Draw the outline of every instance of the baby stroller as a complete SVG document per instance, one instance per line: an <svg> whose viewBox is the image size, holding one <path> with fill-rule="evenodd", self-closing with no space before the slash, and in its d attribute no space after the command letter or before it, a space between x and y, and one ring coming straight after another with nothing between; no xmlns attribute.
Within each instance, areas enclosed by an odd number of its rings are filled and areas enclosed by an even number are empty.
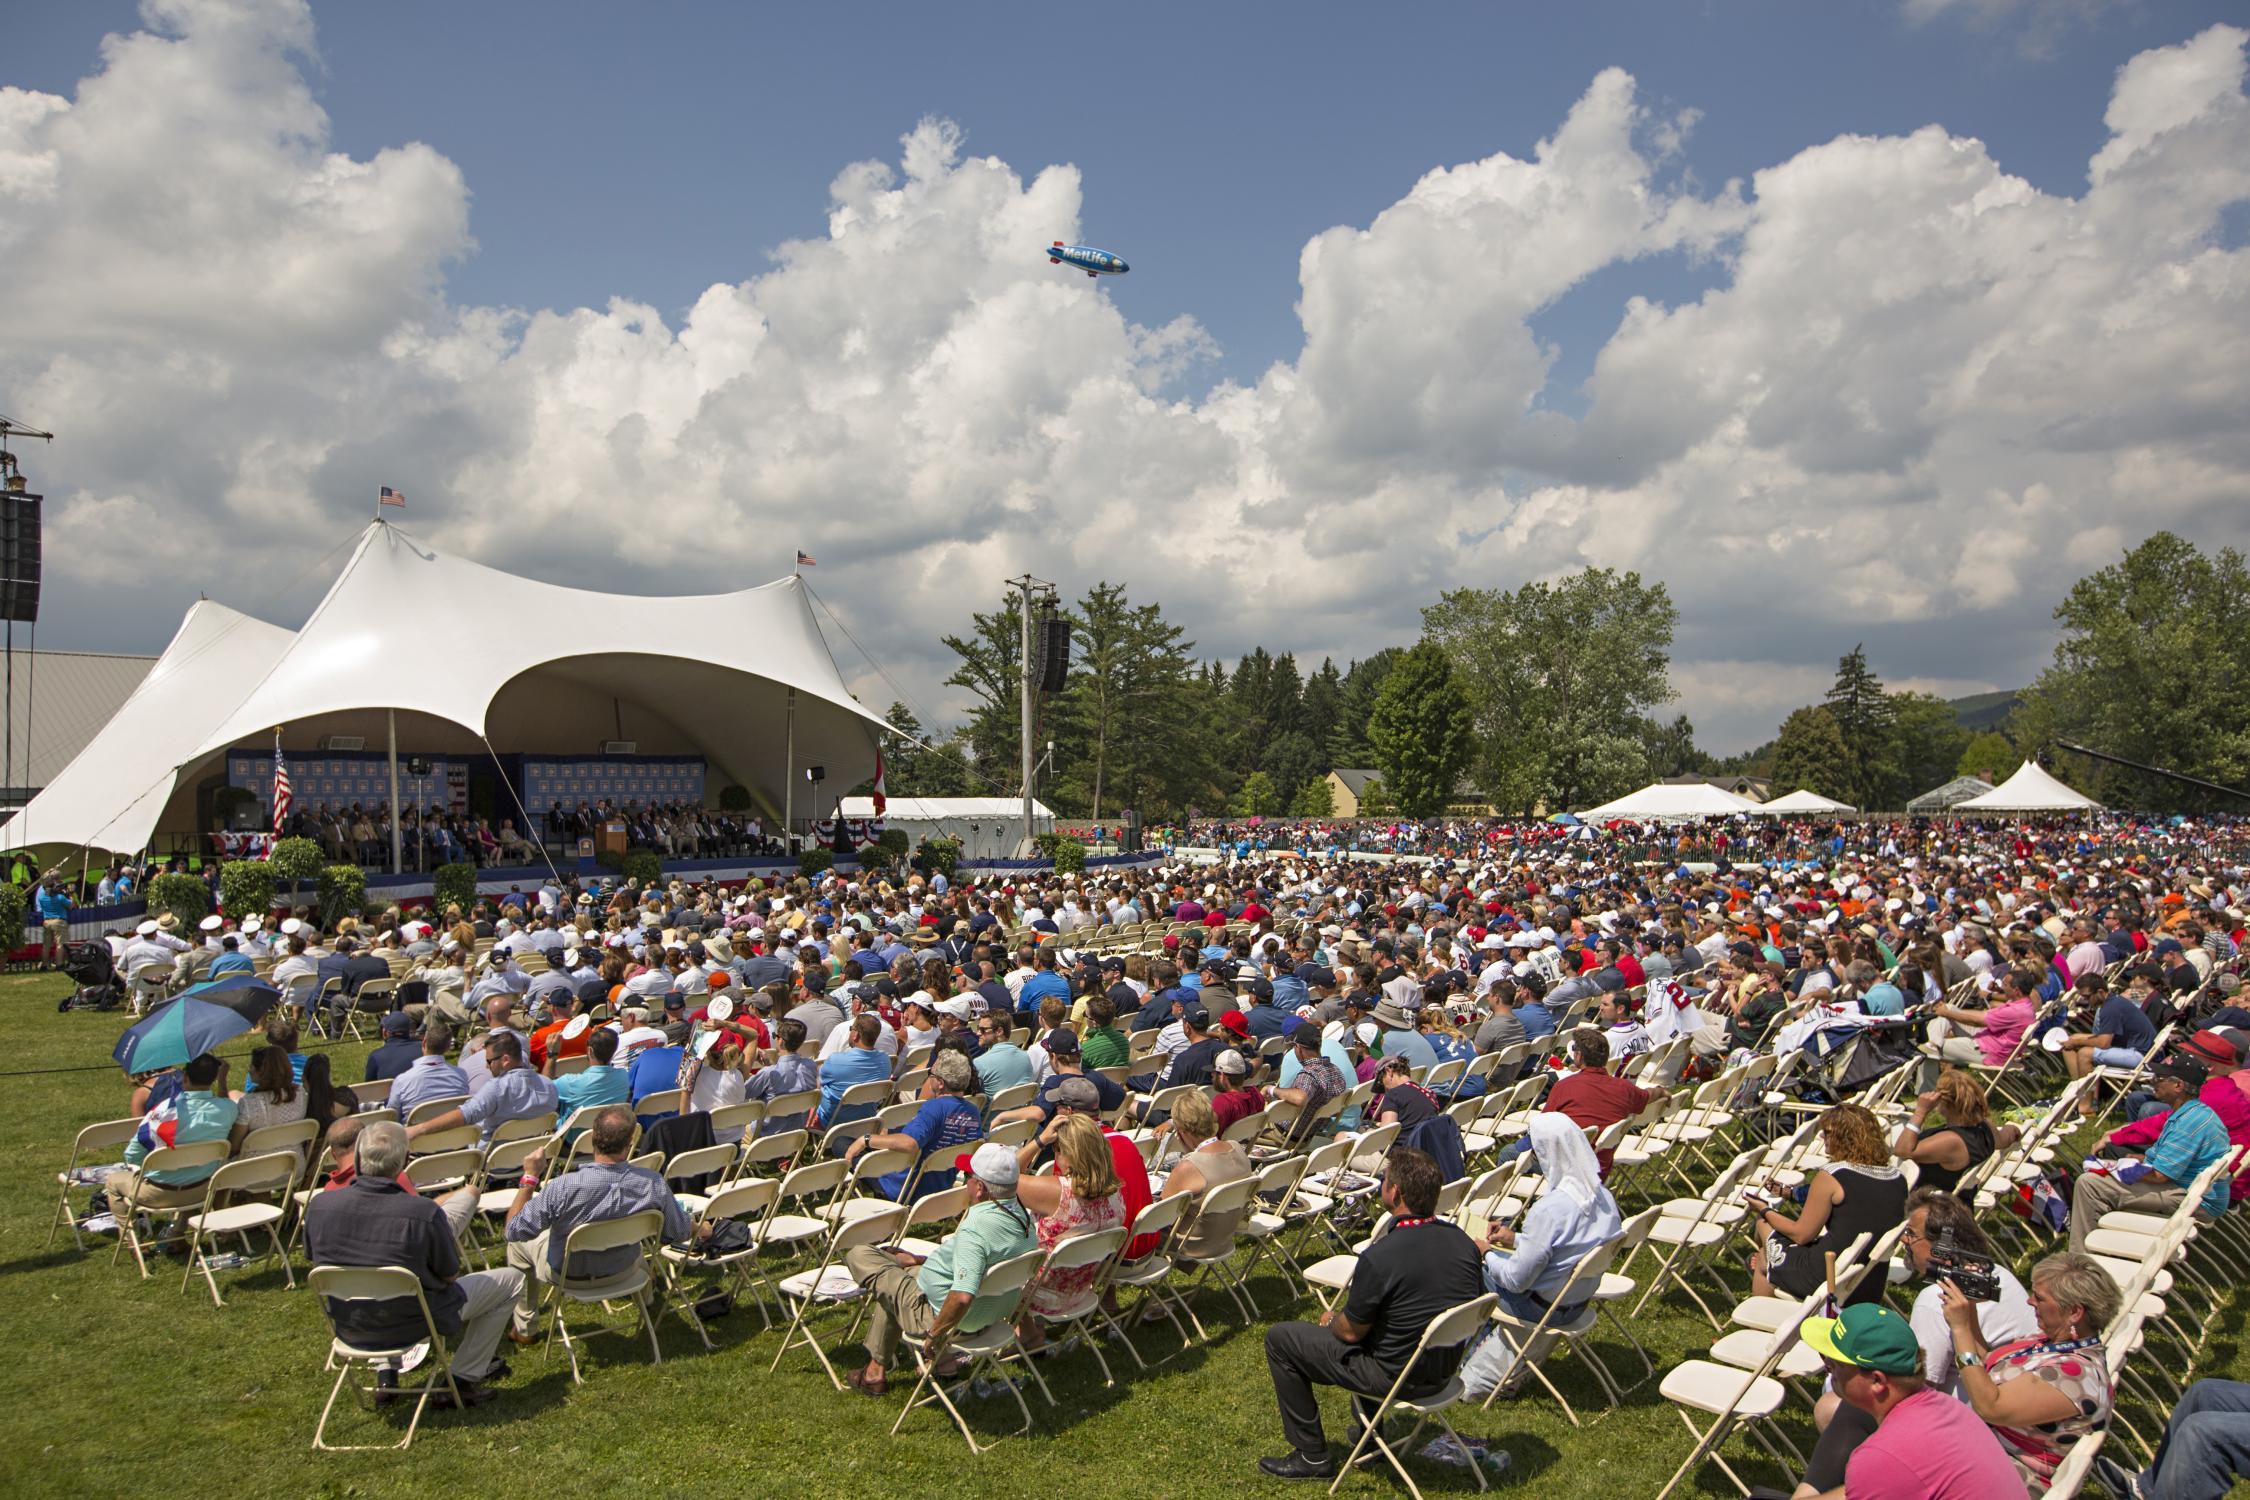
<svg viewBox="0 0 2250 1500"><path fill-rule="evenodd" d="M58 1004L58 1012L73 1010L108 1011L116 1008L123 1002L123 994L116 982L115 966L107 940L96 939L87 941L66 941L62 969L78 987Z"/></svg>

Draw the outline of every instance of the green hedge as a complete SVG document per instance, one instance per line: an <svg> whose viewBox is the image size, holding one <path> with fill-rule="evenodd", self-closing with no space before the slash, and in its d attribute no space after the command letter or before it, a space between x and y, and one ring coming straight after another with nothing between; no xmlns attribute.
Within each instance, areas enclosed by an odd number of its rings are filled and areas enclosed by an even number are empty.
<svg viewBox="0 0 2250 1500"><path fill-rule="evenodd" d="M643 886L661 882L662 876L661 859L652 851L643 849L629 851L623 861L622 872L627 880Z"/></svg>
<svg viewBox="0 0 2250 1500"><path fill-rule="evenodd" d="M475 904L477 880L476 867L469 862L454 862L438 866L434 872L434 907L440 915L450 906L458 906L465 915Z"/></svg>
<svg viewBox="0 0 2250 1500"><path fill-rule="evenodd" d="M22 944L26 911L29 905L30 893L25 887L9 883L0 883L0 939L0 961L4 961L6 955Z"/></svg>
<svg viewBox="0 0 2250 1500"><path fill-rule="evenodd" d="M313 839L302 837L291 837L278 840L272 850L270 863L278 880L296 883L316 880L325 861L325 854L320 844Z"/></svg>
<svg viewBox="0 0 2250 1500"><path fill-rule="evenodd" d="M348 864L331 864L323 867L318 874L318 907L320 923L324 929L332 930L342 916L359 916L365 903L365 876L359 866Z"/></svg>
<svg viewBox="0 0 2250 1500"><path fill-rule="evenodd" d="M1052 856L1057 874L1074 875L1082 872L1086 866L1087 852L1085 844L1076 838L1062 837L1055 842Z"/></svg>
<svg viewBox="0 0 2250 1500"><path fill-rule="evenodd" d="M919 859L927 870L945 874L950 880L957 870L963 850L962 842L956 838L941 836L925 838L920 847Z"/></svg>
<svg viewBox="0 0 2250 1500"><path fill-rule="evenodd" d="M210 899L208 890L201 878L183 873L168 873L156 876L147 887L147 905L151 915L159 916L169 913L185 925L192 926L210 913Z"/></svg>
<svg viewBox="0 0 2250 1500"><path fill-rule="evenodd" d="M802 851L799 862L799 875L806 879L816 880L830 870L836 861L832 851L824 847L814 846Z"/></svg>
<svg viewBox="0 0 2250 1500"><path fill-rule="evenodd" d="M731 784L721 789L718 802L720 809L727 812L741 812L750 810L753 805L752 797L747 788L737 784Z"/></svg>
<svg viewBox="0 0 2250 1500"><path fill-rule="evenodd" d="M255 915L264 918L272 909L276 883L273 866L265 860L241 860L224 863L219 870L220 899L225 910L237 924L245 917Z"/></svg>

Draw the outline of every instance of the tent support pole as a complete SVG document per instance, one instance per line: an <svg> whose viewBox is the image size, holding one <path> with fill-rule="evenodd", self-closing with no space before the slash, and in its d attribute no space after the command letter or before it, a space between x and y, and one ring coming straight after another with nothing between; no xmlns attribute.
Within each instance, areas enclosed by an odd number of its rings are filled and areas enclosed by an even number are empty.
<svg viewBox="0 0 2250 1500"><path fill-rule="evenodd" d="M402 871L402 838L398 757L395 709L387 709L389 798L390 810L391 874L396 875Z"/></svg>
<svg viewBox="0 0 2250 1500"><path fill-rule="evenodd" d="M785 767L783 825L784 856L793 851L793 792L795 775L794 760L794 726L796 706L796 690L792 687L787 692L785 743Z"/></svg>

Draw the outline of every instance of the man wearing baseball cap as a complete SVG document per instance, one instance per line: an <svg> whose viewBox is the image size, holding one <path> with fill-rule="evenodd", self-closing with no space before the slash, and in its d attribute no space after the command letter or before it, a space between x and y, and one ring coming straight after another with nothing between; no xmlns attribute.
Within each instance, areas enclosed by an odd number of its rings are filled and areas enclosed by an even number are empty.
<svg viewBox="0 0 2250 1500"><path fill-rule="evenodd" d="M2107 1212L2124 1210L2167 1215L2182 1203L2187 1184L2232 1147L2227 1126L2215 1110L2199 1098L2210 1076L2204 1065L2184 1051L2155 1065L2150 1074L2155 1101L2169 1112L2139 1163L2123 1163L2108 1173L2081 1172L2074 1190L2070 1225L2073 1250L2083 1251L2085 1238ZM2209 1220L2226 1211L2231 1184L2221 1181L2214 1183L2195 1211L2198 1218Z"/></svg>
<svg viewBox="0 0 2250 1500"><path fill-rule="evenodd" d="M1804 1343L1821 1357L1837 1395L1874 1416L1878 1429L1854 1450L1846 1468L1844 1494L1858 1500L2025 1500L2026 1488L1999 1441L1972 1409L1925 1383L1922 1349L1907 1318L1878 1303L1847 1306L1838 1318L1807 1318L1799 1328Z"/></svg>
<svg viewBox="0 0 2250 1500"><path fill-rule="evenodd" d="M974 1333L1008 1313L1007 1300L976 1295L988 1269L1038 1248L1031 1215L1015 1201L1019 1172L1017 1152L1003 1145L988 1143L955 1158L956 1167L968 1173L969 1206L953 1231L926 1260L903 1251L863 1245L847 1252L845 1266L857 1284L869 1293L869 1320L865 1343L870 1363L848 1379L851 1386L866 1396L882 1396L901 1332L937 1341L955 1331Z"/></svg>

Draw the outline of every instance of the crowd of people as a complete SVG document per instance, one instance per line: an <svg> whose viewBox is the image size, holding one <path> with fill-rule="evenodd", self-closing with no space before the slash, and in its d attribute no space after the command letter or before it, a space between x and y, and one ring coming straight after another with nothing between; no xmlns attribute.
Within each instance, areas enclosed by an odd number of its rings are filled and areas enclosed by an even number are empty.
<svg viewBox="0 0 2250 1500"><path fill-rule="evenodd" d="M972 1205L930 1255L863 1246L845 1266L870 1299L861 1392L883 1395L906 1338L930 1348L1013 1316L1027 1345L1073 1285L1036 1286L1012 1306L977 1295L987 1269L1078 1235L1131 1229L1153 1202L1242 1182L1261 1165L1227 1129L1279 1101L1308 1121L1364 1083L1373 1095L1323 1131L1400 1126L1402 1143L1373 1164L1387 1221L1330 1316L1271 1327L1265 1341L1288 1450L1261 1466L1282 1479L1335 1475L1312 1388L1337 1384L1368 1404L1394 1385L1436 1315L1486 1294L1518 1322L1540 1320L1586 1257L1617 1239L1623 1212L1592 1137L1730 1065L1859 1029L1903 1034L1919 1087L1890 1119L1818 1087L1820 1161L1801 1184L1752 1184L1735 1263L1749 1292L1816 1293L1832 1252L1894 1231L1908 1278L1928 1270L1933 1248L1992 1254L1956 1185L2016 1139L2001 1081L2038 1079L2033 1054L2056 1054L2049 1094L2082 1075L2087 1112L2120 1117L2076 1177L2067 1244L1977 1302L1941 1279L1900 1294L1878 1273L1802 1336L1827 1367L1818 1448L1799 1494L1982 1497L2042 1492L2072 1440L2103 1426L2111 1400L2099 1340L2117 1312L2117 1283L2084 1243L2105 1212L2181 1210L2189 1184L2250 1136L2250 1009L2236 1002L2250 880L2241 828L2100 817L2039 824L1789 824L1503 837L1501 824L1420 824L1419 859L1372 865L1297 847L1229 852L1216 865L1157 859L1083 875L945 876L585 888L557 879L472 910L348 919L334 931L251 913L192 936L154 923L116 938L120 966L189 982L235 955L265 965L284 997L238 1091L209 1058L134 1084L133 1105L178 1142L297 1116L322 1121L332 1170L306 1226L315 1263L396 1263L408 1245L453 1352L462 1401L492 1400L507 1375L501 1339L527 1344L570 1227L643 1208L662 1214L664 1240L689 1251L710 1228L631 1155L637 1135L752 1099L777 1106L755 1129L822 1133L873 1115L854 1087L916 1078L913 1113L837 1146L849 1161L876 1150L910 1163L859 1189L901 1200L963 1184ZM396 1181L415 1137L547 1116L586 1134L587 1166L524 1161L504 1220L505 1266L464 1274L457 1248L476 1203L417 1199ZM1462 1174L1443 1110L1520 1077L1544 1081L1513 1156L1549 1183L1515 1221L1463 1226L1435 1213L1440 1190ZM388 1082L387 1109L366 1111L299 1046L366 978L404 978L365 1077ZM2250 1448L2250 1400L2218 1388L2183 1405L2143 1493L2197 1495L2171 1476ZM1513 1390L1525 1355L1501 1318L1484 1341L1422 1353L1406 1392ZM200 1180L150 1181L132 1152L104 1187L110 1215L167 1207ZM2250 1187L2250 1173L2219 1181L2191 1210L2215 1218ZM1192 1225L1189 1259L1232 1245L1237 1224ZM1431 1070L1502 1053L1513 1061L1427 1086ZM962 1147L1015 1120L1031 1127L1020 1145ZM1162 1131L1156 1176L1133 1136ZM433 1118L403 1122L429 1100L459 1101Z"/></svg>

